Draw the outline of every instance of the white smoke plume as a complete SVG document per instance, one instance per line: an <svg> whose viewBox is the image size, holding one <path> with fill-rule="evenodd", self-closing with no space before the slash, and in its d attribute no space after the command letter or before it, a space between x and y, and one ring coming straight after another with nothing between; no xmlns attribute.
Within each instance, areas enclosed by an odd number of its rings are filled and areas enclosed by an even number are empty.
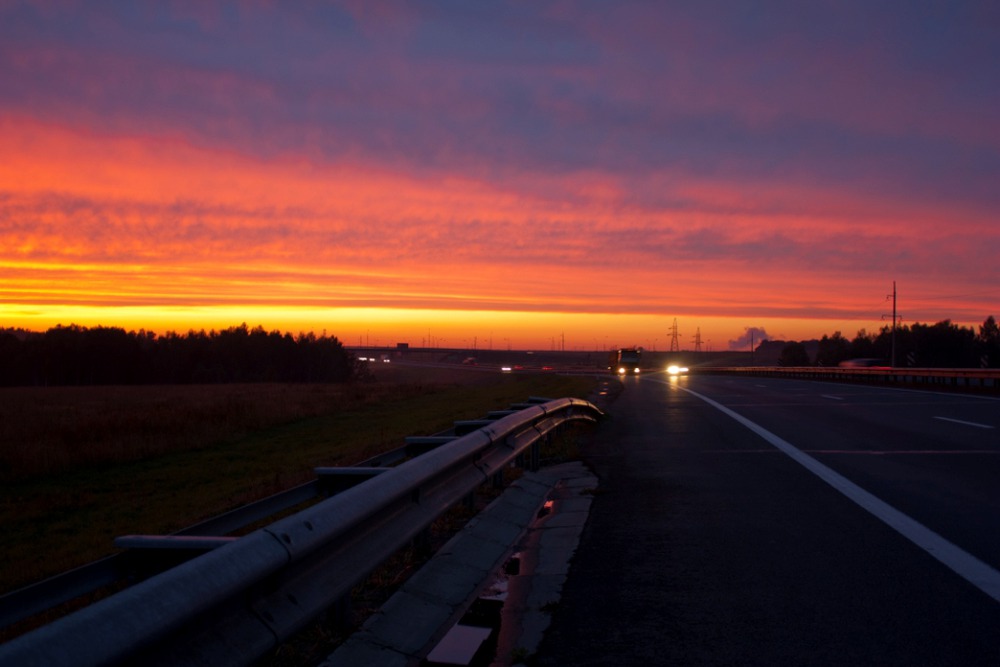
<svg viewBox="0 0 1000 667"><path fill-rule="evenodd" d="M771 338L767 333L763 327L746 327L742 336L729 341L729 349L733 351L750 351L751 342L755 349L763 342Z"/></svg>

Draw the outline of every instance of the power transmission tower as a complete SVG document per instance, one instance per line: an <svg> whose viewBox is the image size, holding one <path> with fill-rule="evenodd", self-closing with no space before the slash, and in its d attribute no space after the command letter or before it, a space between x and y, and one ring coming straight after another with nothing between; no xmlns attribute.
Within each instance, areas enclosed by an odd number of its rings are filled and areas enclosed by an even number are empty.
<svg viewBox="0 0 1000 667"><path fill-rule="evenodd" d="M701 353L702 340L700 332L700 326L696 330L696 334L694 338L695 346L695 353Z"/></svg>
<svg viewBox="0 0 1000 667"><path fill-rule="evenodd" d="M677 319L674 317L673 325L670 329L671 335L670 352L679 352L679 335Z"/></svg>

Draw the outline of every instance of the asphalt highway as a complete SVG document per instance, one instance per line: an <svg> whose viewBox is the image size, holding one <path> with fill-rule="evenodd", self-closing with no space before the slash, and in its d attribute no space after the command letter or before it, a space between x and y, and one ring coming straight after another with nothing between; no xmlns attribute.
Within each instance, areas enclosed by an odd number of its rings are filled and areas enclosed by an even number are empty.
<svg viewBox="0 0 1000 667"><path fill-rule="evenodd" d="M540 665L1000 665L1000 400L806 381L695 376L673 379L655 374L630 379L609 410L611 417L584 448L584 458L601 480L551 625L534 659Z"/></svg>

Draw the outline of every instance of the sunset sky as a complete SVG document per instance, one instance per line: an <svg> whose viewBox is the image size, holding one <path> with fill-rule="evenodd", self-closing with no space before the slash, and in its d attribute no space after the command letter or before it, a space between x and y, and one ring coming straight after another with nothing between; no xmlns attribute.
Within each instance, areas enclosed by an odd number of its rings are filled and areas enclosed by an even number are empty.
<svg viewBox="0 0 1000 667"><path fill-rule="evenodd" d="M888 325L894 280L903 323L950 320L975 328L1000 307L1000 2L726 2L135 2L0 2L0 326L43 330L60 323L180 332L246 324L284 331L325 331L348 343L587 349L633 344L667 350L675 318L682 348L729 349L752 327L772 338L803 339Z"/></svg>

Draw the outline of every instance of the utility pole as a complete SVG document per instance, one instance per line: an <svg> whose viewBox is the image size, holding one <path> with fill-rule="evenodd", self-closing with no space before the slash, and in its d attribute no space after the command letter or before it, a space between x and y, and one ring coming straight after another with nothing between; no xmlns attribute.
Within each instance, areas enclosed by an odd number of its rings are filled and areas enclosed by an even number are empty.
<svg viewBox="0 0 1000 667"><path fill-rule="evenodd" d="M891 299L893 304L892 311L891 340L891 352L890 367L895 368L896 366L896 334L897 312L897 298L896 281L893 281L893 290L891 294L887 295L886 300Z"/></svg>
<svg viewBox="0 0 1000 667"><path fill-rule="evenodd" d="M896 338L897 316L897 300L896 281L893 281L893 294L892 292L893 309L892 318L893 316L892 326L891 349L891 362L890 366L894 368L896 365Z"/></svg>
<svg viewBox="0 0 1000 667"><path fill-rule="evenodd" d="M700 331L700 326L696 330L696 334L694 338L695 346L695 354L702 352L702 341Z"/></svg>

